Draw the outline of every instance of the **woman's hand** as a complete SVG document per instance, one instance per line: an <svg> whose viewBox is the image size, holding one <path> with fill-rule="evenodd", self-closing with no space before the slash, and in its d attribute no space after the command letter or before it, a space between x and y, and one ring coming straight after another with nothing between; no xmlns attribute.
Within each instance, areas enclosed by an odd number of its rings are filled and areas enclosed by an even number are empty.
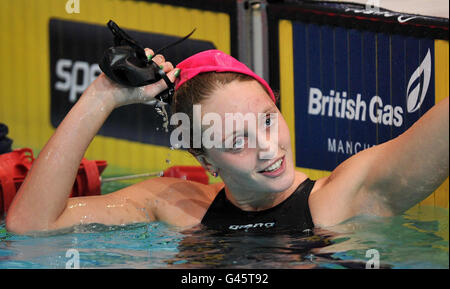
<svg viewBox="0 0 450 289"><path fill-rule="evenodd" d="M92 94L98 97L105 94L112 99L114 108L116 108L125 105L136 103L145 103L154 100L155 96L167 89L167 85L163 79L155 83L141 87L126 87L116 83L108 78L103 72L88 89L90 94ZM174 82L177 76L179 69L174 69L172 63L165 60L164 55L158 54L152 57L152 59L158 66L160 66L167 75L171 82ZM152 49L146 48L145 50L147 57L154 54Z"/></svg>

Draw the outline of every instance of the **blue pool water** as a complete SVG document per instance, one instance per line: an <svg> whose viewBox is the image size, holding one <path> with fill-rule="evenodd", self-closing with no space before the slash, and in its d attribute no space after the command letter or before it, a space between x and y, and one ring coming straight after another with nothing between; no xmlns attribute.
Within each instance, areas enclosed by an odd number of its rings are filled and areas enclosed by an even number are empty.
<svg viewBox="0 0 450 289"><path fill-rule="evenodd" d="M14 235L6 231L3 220L0 226L0 268L65 268L69 261L73 259L73 255L67 255L70 249L76 249L79 254L79 264L81 268L255 268L259 269L272 268L365 268L366 264L374 255L365 256L368 250L377 249L381 268L449 268L448 209L429 207L420 207L401 216L388 218L368 217L358 217L337 226L325 229L316 229L312 235L307 236L294 232L287 232L274 235L228 234L211 231L198 227L182 231L159 222L110 227L96 224L73 228L60 234L34 237Z"/></svg>

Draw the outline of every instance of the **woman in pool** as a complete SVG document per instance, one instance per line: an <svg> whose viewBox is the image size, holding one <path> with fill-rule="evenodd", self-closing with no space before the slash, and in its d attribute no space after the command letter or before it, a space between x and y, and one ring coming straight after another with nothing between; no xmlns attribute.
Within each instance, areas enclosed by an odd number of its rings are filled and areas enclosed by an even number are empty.
<svg viewBox="0 0 450 289"><path fill-rule="evenodd" d="M79 164L89 144L113 109L127 104L147 102L167 87L162 81L142 88L122 88L102 74L90 85L59 126L39 155L10 207L6 222L7 230L22 234L38 231L55 230L81 224L94 223L117 225L139 222L161 221L180 227L188 227L202 223L210 227L228 230L271 230L284 227L303 230L311 229L315 226L328 227L358 215L390 216L402 213L431 194L448 177L449 159L449 104L447 98L432 108L406 132L395 139L360 152L342 163L327 177L312 181L303 173L294 170L289 132L285 121L275 105L273 93L266 83L238 61L219 51L208 51L190 57L175 68L160 55L153 56L153 61L162 66L171 81L176 81L176 92L172 105L175 112L183 112L192 116L193 104L201 104L201 115L211 112L217 113L225 124L225 113L254 114L258 120L257 128L246 126L242 134L224 135L225 139L233 142L233 148L203 148L190 150L205 169L215 175L220 175L224 183L208 185L171 178L158 178L150 179L107 195L78 198L68 198L76 176ZM276 154L269 159L261 158L262 148L247 146L250 136L263 137ZM268 130L277 125L277 136L269 135ZM154 53L148 48L147 55ZM208 127L202 126L202 132Z"/></svg>

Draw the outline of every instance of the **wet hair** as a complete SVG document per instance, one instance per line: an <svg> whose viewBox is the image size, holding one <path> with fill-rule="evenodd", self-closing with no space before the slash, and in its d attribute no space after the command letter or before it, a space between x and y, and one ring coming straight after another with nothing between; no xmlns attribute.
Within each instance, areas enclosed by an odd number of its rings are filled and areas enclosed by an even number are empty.
<svg viewBox="0 0 450 289"><path fill-rule="evenodd" d="M234 81L238 81L242 82L256 80L252 77L244 74L232 72L205 72L207 73L202 73L189 80L183 84L176 90L171 107L173 113L186 113L191 121L190 126L190 147L188 151L195 156L197 156L205 153L204 148L193 148L193 122L192 124L193 116L193 105L201 103L204 100L218 89Z"/></svg>

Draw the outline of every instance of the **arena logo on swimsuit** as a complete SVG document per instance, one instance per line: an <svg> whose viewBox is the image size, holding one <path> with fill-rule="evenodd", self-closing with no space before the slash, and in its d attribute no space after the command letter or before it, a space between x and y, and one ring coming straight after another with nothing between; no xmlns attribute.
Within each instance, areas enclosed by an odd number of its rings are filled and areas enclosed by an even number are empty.
<svg viewBox="0 0 450 289"><path fill-rule="evenodd" d="M259 223L243 225L230 225L229 228L231 230L238 230L242 229L246 230L254 228L270 228L275 226L275 224L274 222L271 222L267 223Z"/></svg>

